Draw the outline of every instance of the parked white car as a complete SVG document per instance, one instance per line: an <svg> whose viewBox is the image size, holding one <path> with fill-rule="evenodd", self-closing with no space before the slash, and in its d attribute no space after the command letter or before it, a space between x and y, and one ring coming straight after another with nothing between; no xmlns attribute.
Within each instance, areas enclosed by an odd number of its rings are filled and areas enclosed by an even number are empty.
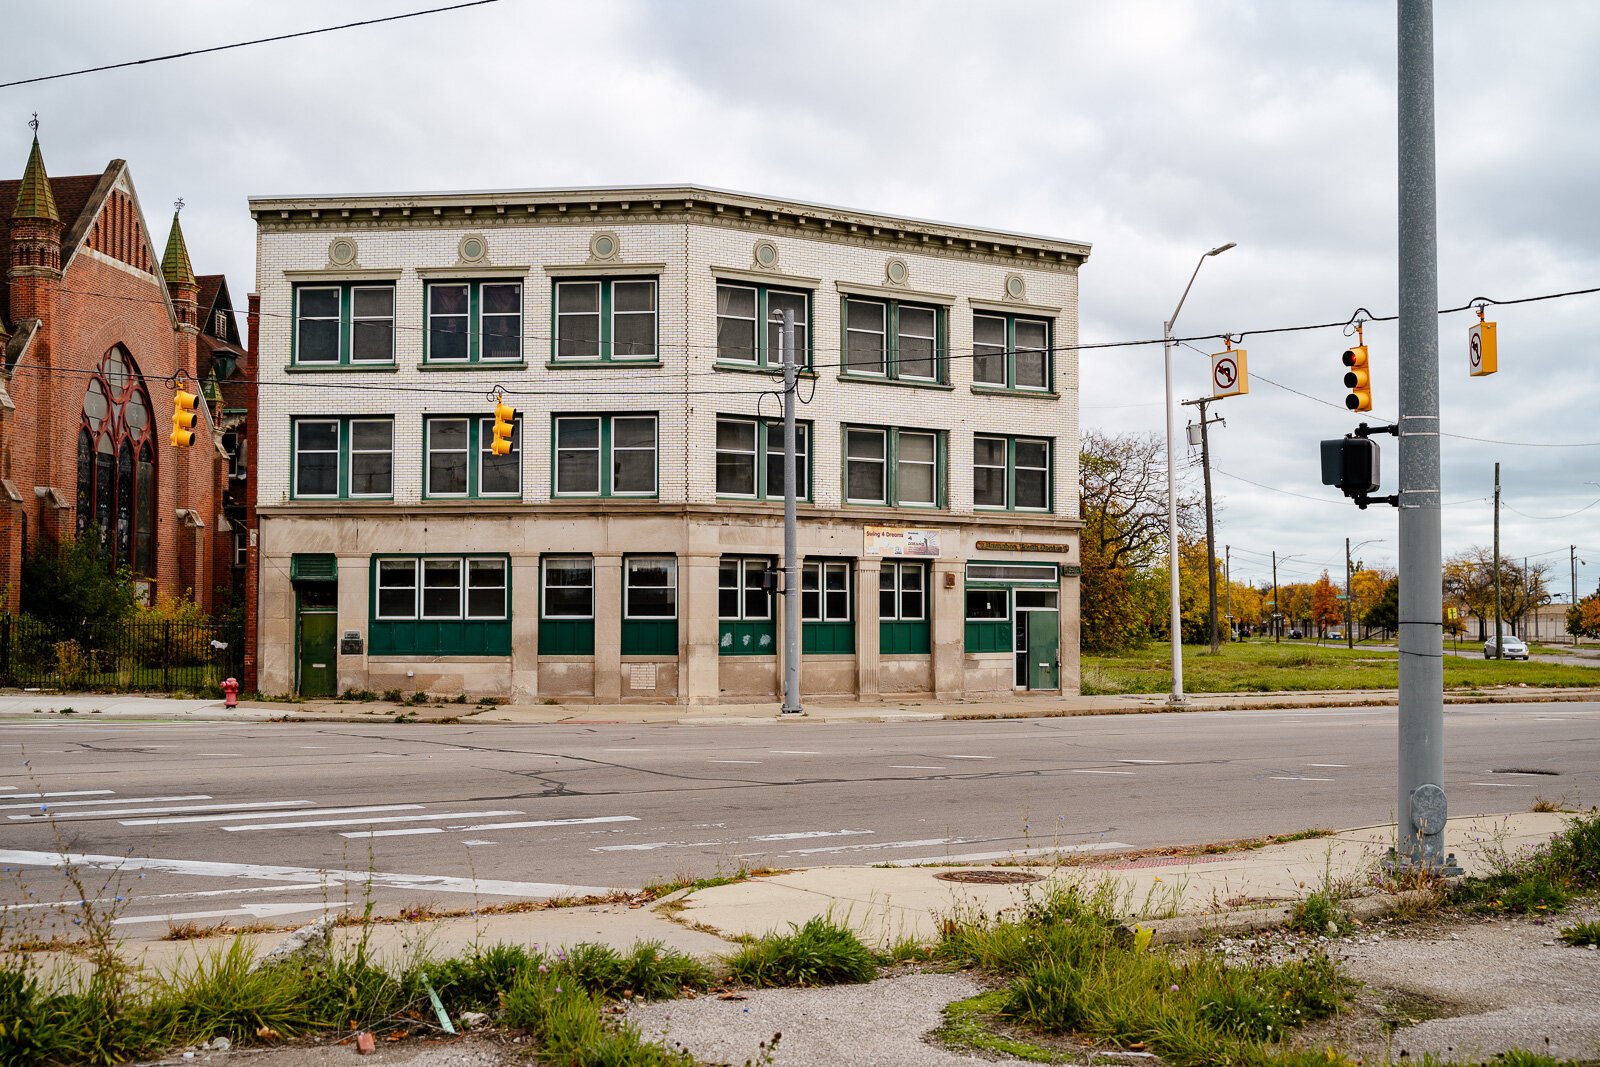
<svg viewBox="0 0 1600 1067"><path fill-rule="evenodd" d="M1504 649L1501 658L1529 660L1529 652L1526 644L1520 638L1508 632L1503 634ZM1496 643L1495 637L1491 636L1484 644L1484 658L1489 659L1495 657Z"/></svg>

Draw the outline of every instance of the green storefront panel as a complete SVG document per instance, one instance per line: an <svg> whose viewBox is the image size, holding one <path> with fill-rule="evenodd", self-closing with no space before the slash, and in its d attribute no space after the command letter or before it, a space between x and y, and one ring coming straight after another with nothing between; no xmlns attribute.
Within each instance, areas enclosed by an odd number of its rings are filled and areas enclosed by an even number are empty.
<svg viewBox="0 0 1600 1067"><path fill-rule="evenodd" d="M621 631L621 654L626 655L655 655L676 657L678 653L678 621L674 619L656 620L623 620Z"/></svg>
<svg viewBox="0 0 1600 1067"><path fill-rule="evenodd" d="M719 628L719 655L775 655L777 651L775 622L770 621L721 621Z"/></svg>
<svg viewBox="0 0 1600 1067"><path fill-rule="evenodd" d="M855 652L854 633L854 624L850 622L804 622L802 626L802 654L849 654Z"/></svg>
<svg viewBox="0 0 1600 1067"><path fill-rule="evenodd" d="M1012 652L1012 624L1010 619L999 620L969 621L965 623L964 650L970 653L993 652Z"/></svg>
<svg viewBox="0 0 1600 1067"><path fill-rule="evenodd" d="M371 623L370 650L372 655L509 655L511 650L511 626L508 620L486 621L375 621Z"/></svg>
<svg viewBox="0 0 1600 1067"><path fill-rule="evenodd" d="M546 620L540 622L538 632L538 651L540 655L580 655L585 656L594 654L594 624L592 620Z"/></svg>
<svg viewBox="0 0 1600 1067"><path fill-rule="evenodd" d="M929 654L931 650L931 627L929 621L888 621L880 623L880 654Z"/></svg>

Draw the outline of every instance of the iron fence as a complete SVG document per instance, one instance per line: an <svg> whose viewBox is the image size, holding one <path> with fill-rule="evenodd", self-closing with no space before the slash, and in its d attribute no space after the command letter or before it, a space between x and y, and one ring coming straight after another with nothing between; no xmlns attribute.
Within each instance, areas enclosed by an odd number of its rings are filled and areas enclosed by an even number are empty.
<svg viewBox="0 0 1600 1067"><path fill-rule="evenodd" d="M238 676L242 662L242 635L238 626L211 622L141 620L109 625L93 638L73 639L37 619L0 613L0 687L51 690L100 691L172 691L216 692L224 678Z"/></svg>

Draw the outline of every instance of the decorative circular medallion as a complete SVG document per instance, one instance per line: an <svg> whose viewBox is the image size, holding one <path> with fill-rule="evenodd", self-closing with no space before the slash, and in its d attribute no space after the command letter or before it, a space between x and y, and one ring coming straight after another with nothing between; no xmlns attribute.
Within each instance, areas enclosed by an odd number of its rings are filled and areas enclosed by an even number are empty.
<svg viewBox="0 0 1600 1067"><path fill-rule="evenodd" d="M778 249L774 242L763 240L755 243L753 250L753 257L756 264L761 268L770 269L777 267L779 259Z"/></svg>
<svg viewBox="0 0 1600 1067"><path fill-rule="evenodd" d="M610 260L616 257L620 249L620 241L614 233L603 232L594 234L591 239L590 246L591 255L598 260Z"/></svg>
<svg viewBox="0 0 1600 1067"><path fill-rule="evenodd" d="M1425 835L1439 834L1444 830L1448 808L1446 795L1440 787L1434 784L1428 783L1416 787L1411 794L1411 817L1416 830Z"/></svg>
<svg viewBox="0 0 1600 1067"><path fill-rule="evenodd" d="M476 234L471 234L462 238L458 246L458 252L461 259L466 262L481 262L487 257L487 245L486 240L483 236Z"/></svg>
<svg viewBox="0 0 1600 1067"><path fill-rule="evenodd" d="M347 266L352 264L356 261L357 253L357 245L353 239L346 237L341 237L333 240L329 247L329 259L331 263L340 266Z"/></svg>
<svg viewBox="0 0 1600 1067"><path fill-rule="evenodd" d="M1020 301L1026 294L1026 283L1022 275L1013 273L1006 276L1004 284L1006 295L1011 299Z"/></svg>
<svg viewBox="0 0 1600 1067"><path fill-rule="evenodd" d="M886 264L885 276L888 282L893 285L900 286L905 285L909 280L909 267L905 260L898 258L890 258Z"/></svg>

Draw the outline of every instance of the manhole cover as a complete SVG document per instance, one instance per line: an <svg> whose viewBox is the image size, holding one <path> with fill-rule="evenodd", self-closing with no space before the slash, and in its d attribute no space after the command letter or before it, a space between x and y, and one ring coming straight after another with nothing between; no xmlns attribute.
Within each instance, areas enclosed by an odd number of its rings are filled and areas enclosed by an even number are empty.
<svg viewBox="0 0 1600 1067"><path fill-rule="evenodd" d="M936 879L962 883L985 884L1019 884L1036 882L1043 880L1043 876L1028 871L985 869L983 870L961 870L940 872L935 875Z"/></svg>

